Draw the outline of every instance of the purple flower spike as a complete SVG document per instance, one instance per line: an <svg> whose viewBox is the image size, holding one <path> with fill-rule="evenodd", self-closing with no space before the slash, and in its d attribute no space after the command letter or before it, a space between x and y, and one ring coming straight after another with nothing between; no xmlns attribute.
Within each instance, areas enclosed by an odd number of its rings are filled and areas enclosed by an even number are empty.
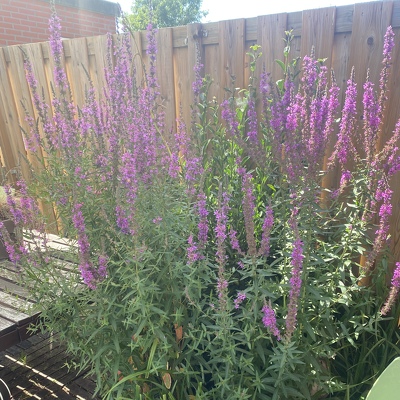
<svg viewBox="0 0 400 400"><path fill-rule="evenodd" d="M398 296L400 289L400 262L397 262L396 265L391 282L391 287L389 295L384 305L381 310L381 314L383 315L387 315L391 309L398 297Z"/></svg>
<svg viewBox="0 0 400 400"><path fill-rule="evenodd" d="M234 301L234 307L235 309L239 309L240 304L246 299L246 294L243 292L238 292L236 299Z"/></svg>
<svg viewBox="0 0 400 400"><path fill-rule="evenodd" d="M264 313L262 320L264 327L266 327L271 333L273 335L278 339L276 340L281 340L281 336L279 330L277 326L276 316L274 311L270 306L266 305L262 308L263 315Z"/></svg>
<svg viewBox="0 0 400 400"><path fill-rule="evenodd" d="M285 339L289 342L292 335L295 330L297 321L297 315L298 305L302 283L301 274L302 274L303 258L303 243L298 236L293 243L292 258L291 262L292 268L292 274L290 280L290 290L289 297L288 312L286 320L286 332ZM299 232L296 232L297 237Z"/></svg>

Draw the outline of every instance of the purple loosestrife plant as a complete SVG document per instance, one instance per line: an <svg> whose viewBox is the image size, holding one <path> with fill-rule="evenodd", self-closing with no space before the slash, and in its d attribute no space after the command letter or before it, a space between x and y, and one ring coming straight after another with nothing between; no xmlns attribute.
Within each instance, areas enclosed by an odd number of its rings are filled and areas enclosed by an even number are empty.
<svg viewBox="0 0 400 400"><path fill-rule="evenodd" d="M230 96L220 105L207 95L212 79L202 77L204 66L196 65L191 123L179 120L176 133L165 127L157 76L155 31L149 26L143 82L139 81L133 64L132 39L127 35L109 36L103 89L98 93L90 79L83 83L87 88L86 102L78 107L74 102L64 65L64 52L58 17L51 15L51 47L55 68L52 78L54 97L49 105L43 100L29 60L24 65L38 119L28 115L29 130L24 137L31 155L38 155L30 184L19 183L19 203L9 193L7 207L19 228L24 227L25 240L13 242L0 226L11 260L18 263L42 315L42 327L58 331L81 367L88 367L96 378L98 392L107 399L126 398L144 399L167 398L178 400L190 398L233 399L345 398L360 398L384 365L397 351L386 343L395 340L398 316L399 264L395 267L390 289L383 284L386 265L391 262L387 246L389 220L393 212L391 180L400 168L399 148L400 122L380 152L372 146L357 153L356 138L368 136L370 143L381 136L393 37L391 30L387 31L379 97L375 93L372 81L364 84L363 121L358 122L354 74L349 78L343 110L339 110L339 87L324 65L314 55L303 57L302 76L295 73L296 60L289 62L290 34L286 40L285 62L281 62L285 80L277 81L264 70L258 86L255 65L260 56L258 46L250 48L250 86L245 90L229 89ZM64 260L49 244L47 231L56 226L65 243ZM323 188L326 163L331 172L338 163L342 177L339 188ZM359 261L361 254L374 264L372 287L359 284L365 271ZM46 226L36 215L51 206L55 214ZM337 196L325 196L327 190L340 189ZM261 116L256 112L260 93L262 104ZM328 143L335 147L330 155Z"/></svg>

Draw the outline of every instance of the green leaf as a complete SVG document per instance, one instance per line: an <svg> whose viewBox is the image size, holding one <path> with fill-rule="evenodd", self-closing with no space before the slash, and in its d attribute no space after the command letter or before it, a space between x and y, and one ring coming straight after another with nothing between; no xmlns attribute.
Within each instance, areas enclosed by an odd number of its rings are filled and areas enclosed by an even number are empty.
<svg viewBox="0 0 400 400"><path fill-rule="evenodd" d="M284 72L286 71L286 67L284 63L285 62L283 62L280 60L276 59L275 61L281 68Z"/></svg>

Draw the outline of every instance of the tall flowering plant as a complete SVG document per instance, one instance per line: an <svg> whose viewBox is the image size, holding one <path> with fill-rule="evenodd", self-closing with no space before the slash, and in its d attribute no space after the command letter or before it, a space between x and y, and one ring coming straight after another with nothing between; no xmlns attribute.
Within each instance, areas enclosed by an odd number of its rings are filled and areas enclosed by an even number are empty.
<svg viewBox="0 0 400 400"><path fill-rule="evenodd" d="M192 126L179 122L176 133L166 136L155 69L156 45L152 28L148 27L148 72L145 86L139 85L131 61L129 36L123 34L115 44L110 36L104 90L100 100L89 81L85 106L76 108L64 68L59 19L54 12L51 19L51 48L55 64L53 104L44 103L28 59L25 68L39 120L27 116L26 146L42 165L28 187L21 181L27 217L39 214L33 196L53 205L60 234L70 242L67 260L49 246L44 222L35 222L35 231L27 229L30 219L15 217L17 223L25 225L26 238L10 249L42 313L42 328L57 330L82 369L89 367L96 377L98 391L107 399L278 399L359 398L372 384L378 369L383 370L396 353L399 279L398 265L389 291L384 284L388 261L387 243L392 191L387 183L400 167L397 145L400 123L380 153L375 151L383 116L393 40L391 28L387 31L379 96L368 79L364 87L364 117L361 125L356 117L356 87L353 74L349 80L343 111L339 111L339 88L324 66L312 56L304 58L300 82L294 81L295 74L286 73L286 81L278 85L264 72L258 84L254 76L259 49L253 46L249 90L229 92L233 95L220 105L208 100L207 91L211 81L201 76L202 65L196 65ZM337 166L342 174L337 190L331 191L322 186L324 175ZM368 136L364 148L357 148L357 135ZM326 147L337 134L333 154L326 154ZM260 120L256 111L257 99L264 105ZM363 286L363 277L370 277L371 284Z"/></svg>

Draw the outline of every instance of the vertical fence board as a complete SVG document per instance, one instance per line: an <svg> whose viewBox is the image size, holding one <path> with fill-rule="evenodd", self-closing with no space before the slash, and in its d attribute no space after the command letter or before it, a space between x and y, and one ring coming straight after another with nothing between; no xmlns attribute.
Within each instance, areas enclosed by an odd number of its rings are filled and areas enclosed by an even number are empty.
<svg viewBox="0 0 400 400"><path fill-rule="evenodd" d="M79 38L76 40L70 40L65 43L69 48L69 57L66 57L66 68L75 104L81 107L85 102L86 92L89 88L89 82L87 74L89 74L89 58L86 38Z"/></svg>
<svg viewBox="0 0 400 400"><path fill-rule="evenodd" d="M201 71L199 71L200 75L204 77L204 66L205 62L204 57L204 48L202 43L202 39L204 34L203 28L201 24L191 24L187 26L187 46L186 57L188 71L187 75L180 77L177 73L177 79L185 79L187 76L187 81L185 85L187 91L184 95L188 102L186 106L182 110L184 119L187 125L191 122L191 111L190 107L194 102L194 94L192 84L196 78L196 74L194 69L196 65L203 66Z"/></svg>
<svg viewBox="0 0 400 400"><path fill-rule="evenodd" d="M157 61L158 69L157 69L163 108L165 112L165 128L167 132L174 131L176 128L175 95L174 74L173 59L172 32L172 28L167 28L158 31L156 35L158 49L157 56Z"/></svg>
<svg viewBox="0 0 400 400"><path fill-rule="evenodd" d="M238 88L243 88L244 84L245 32L245 19L236 19L238 20L223 21L219 23L219 51L220 55L219 66L219 84L220 90L217 96L219 103L223 100L223 89L232 87L232 78L235 82L234 85Z"/></svg>
<svg viewBox="0 0 400 400"><path fill-rule="evenodd" d="M145 66L143 57L142 34L144 33L138 32L134 32L131 36L131 42L132 44L131 48L133 59L133 65L135 69L136 77L138 85L144 85L144 76Z"/></svg>
<svg viewBox="0 0 400 400"><path fill-rule="evenodd" d="M379 75L381 68L381 62L383 46L383 37L387 28L390 24L393 4L390 2L374 2L370 3L354 4L353 26L350 47L349 51L351 55L348 74L350 76L350 69L354 66L356 74L356 79L359 95L359 99L361 99L362 85L365 80L368 68L370 71L370 78L372 82L379 83Z"/></svg>
<svg viewBox="0 0 400 400"><path fill-rule="evenodd" d="M36 117L33 106L31 101L31 97L29 88L25 78L25 72L23 64L23 54L20 48L16 46L8 47L8 53L10 61L9 65L10 77L10 82L15 100L15 104L19 120L20 126L29 134L29 126L25 120L25 108L29 114ZM21 132L19 129L18 132L14 132L10 140L13 144L13 154L17 163L19 152L25 153ZM34 63L33 65L34 71L39 72L35 67ZM38 88L41 88L41 83L38 81ZM8 170L13 167L11 166L7 165ZM28 174L27 179L31 178Z"/></svg>
<svg viewBox="0 0 400 400"><path fill-rule="evenodd" d="M280 66L276 62L276 60L283 60L283 54L285 46L284 38L287 27L287 14L285 13L272 15L262 16L258 17L257 43L261 46L262 56L259 60L258 65L258 69L260 72L264 68L267 73L271 73L271 76L276 80L283 78L283 72Z"/></svg>
<svg viewBox="0 0 400 400"><path fill-rule="evenodd" d="M174 71L176 76L175 83L175 107L177 114L177 118L185 123L187 127L189 127L190 121L190 114L187 107L183 107L183 105L190 101L190 95L189 86L190 82L187 78L190 73L188 64L187 59L187 49L183 47L179 47L174 50Z"/></svg>
<svg viewBox="0 0 400 400"><path fill-rule="evenodd" d="M205 73L210 76L213 80L213 84L211 86L209 91L209 95L210 99L219 97L220 98L224 98L225 94L224 89L220 84L219 73L220 57L219 46L215 44L211 45L204 45L204 55Z"/></svg>
<svg viewBox="0 0 400 400"><path fill-rule="evenodd" d="M33 71L38 83L38 87L37 88L39 96L44 99L45 103L50 105L52 97L50 87L47 83L47 78L43 53L42 49L42 45L39 43L31 45L22 47L25 55L31 63ZM27 151L27 156L28 160L32 163L32 165L36 170L41 168L40 165L35 157L32 157L30 151ZM42 138L44 137L43 130L39 124L39 133ZM53 117L52 116L52 108L49 106L48 113L49 118ZM21 162L22 169L27 167L25 162ZM23 145L19 150L24 153L24 148ZM34 114L30 114L36 116L36 110L34 110ZM40 155L43 155L40 148ZM29 88L25 89L29 91Z"/></svg>
<svg viewBox="0 0 400 400"><path fill-rule="evenodd" d="M0 136L0 141L2 160L1 158L2 165L9 169L16 167L18 163L18 155L16 154L16 148L12 142L14 135L20 135L20 130L17 111L15 105L13 92L9 82L7 68L7 64L2 49L0 49L0 132L2 133Z"/></svg>
<svg viewBox="0 0 400 400"><path fill-rule="evenodd" d="M95 37L88 38L88 49L90 49L89 66L89 72L93 85L96 89L99 97L103 97L103 89L105 85L104 71L107 64L107 36L99 36Z"/></svg>
<svg viewBox="0 0 400 400"><path fill-rule="evenodd" d="M203 65L203 67L200 73L202 77L204 74L204 54L201 37L202 33L202 28L201 24L191 24L187 26L187 36L186 38L187 46L183 47L177 47L174 52L175 89L176 99L176 107L177 117L182 119L185 122L187 129L190 129L191 117L192 117L191 106L194 101L194 94L192 84L195 80L196 75L194 69L196 64Z"/></svg>
<svg viewBox="0 0 400 400"><path fill-rule="evenodd" d="M335 7L330 7L328 8L323 8L315 10L309 10L303 11L301 39L301 54L303 55L311 53L312 46L315 48L315 58L320 59L327 58L325 65L330 69L332 61L332 51L335 33L336 9Z"/></svg>

